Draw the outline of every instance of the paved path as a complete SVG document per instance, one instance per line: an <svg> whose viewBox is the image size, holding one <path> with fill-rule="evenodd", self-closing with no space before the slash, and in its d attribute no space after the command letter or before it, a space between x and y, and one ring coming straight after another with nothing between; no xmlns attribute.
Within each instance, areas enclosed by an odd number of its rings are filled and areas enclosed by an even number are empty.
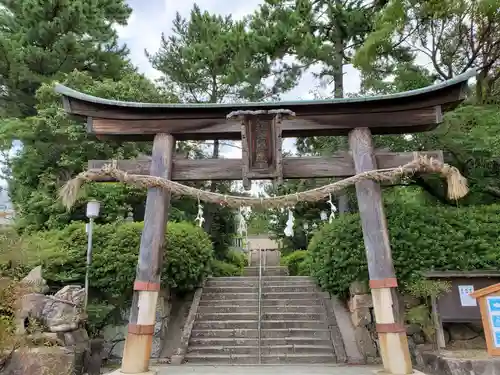
<svg viewBox="0 0 500 375"><path fill-rule="evenodd" d="M374 371L380 369L380 367L364 366L306 365L262 365L258 366L246 365L239 366L233 365L221 365L217 366L201 365L184 365L180 366L172 366L157 368L158 375L196 375L200 374L207 375L307 375L374 375Z"/></svg>

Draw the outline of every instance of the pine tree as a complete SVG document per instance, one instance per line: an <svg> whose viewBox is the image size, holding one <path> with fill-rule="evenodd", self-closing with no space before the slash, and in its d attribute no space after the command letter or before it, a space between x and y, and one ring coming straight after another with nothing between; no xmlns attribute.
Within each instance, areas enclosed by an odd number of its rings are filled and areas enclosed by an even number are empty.
<svg viewBox="0 0 500 375"><path fill-rule="evenodd" d="M114 25L125 25L130 14L131 10L124 0L0 0L0 84L3 88L0 100L1 115L23 117L35 114L35 93L42 83L61 78L62 74L76 70L89 72L94 78L120 78L129 64L126 58L128 51L126 47L118 44L118 37Z"/></svg>

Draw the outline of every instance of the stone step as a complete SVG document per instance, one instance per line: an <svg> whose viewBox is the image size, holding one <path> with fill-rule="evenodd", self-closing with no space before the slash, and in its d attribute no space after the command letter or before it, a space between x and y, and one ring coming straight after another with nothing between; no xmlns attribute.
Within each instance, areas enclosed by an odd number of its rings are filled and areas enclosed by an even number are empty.
<svg viewBox="0 0 500 375"><path fill-rule="evenodd" d="M284 299L288 300L299 299L320 299L319 297L319 293L311 292L274 292L268 291L270 292L263 292L262 294L262 298L263 300L268 299Z"/></svg>
<svg viewBox="0 0 500 375"><path fill-rule="evenodd" d="M188 353L205 354L220 354L224 353L233 354L251 354L258 355L258 345L257 343L251 346L239 345L233 346L229 345L215 346L188 346Z"/></svg>
<svg viewBox="0 0 500 375"><path fill-rule="evenodd" d="M225 293L223 294L232 293L247 293L258 294L259 289L258 286L252 286L248 287L246 286L241 286L237 285L239 286L205 286L203 289L203 293Z"/></svg>
<svg viewBox="0 0 500 375"><path fill-rule="evenodd" d="M326 324L322 321L312 320L262 320L261 323L261 329L268 329L291 328L299 328L318 329L322 329L326 328Z"/></svg>
<svg viewBox="0 0 500 375"><path fill-rule="evenodd" d="M226 304L224 300L220 302L224 304L217 305L217 304L204 305L200 305L198 309L198 313L202 314L225 313L243 313L245 312L258 314L258 303L256 300L255 305L250 306L244 305L234 305Z"/></svg>
<svg viewBox="0 0 500 375"><path fill-rule="evenodd" d="M252 329L193 329L191 334L191 338L224 338L258 338L258 331L256 327Z"/></svg>
<svg viewBox="0 0 500 375"><path fill-rule="evenodd" d="M292 345L261 346L261 354L266 355L266 354L275 355L306 353L309 354L320 354L333 355L333 345L310 345L294 344ZM223 353L236 354L258 354L259 349L257 343L254 345L216 345L212 346L202 345L201 346L195 345L190 345L188 348L188 353L207 354L219 354Z"/></svg>
<svg viewBox="0 0 500 375"><path fill-rule="evenodd" d="M238 346L258 346L258 337L252 337L249 338L245 337L218 337L191 337L189 341L189 346L199 347L202 346L231 346L229 347Z"/></svg>
<svg viewBox="0 0 500 375"><path fill-rule="evenodd" d="M198 330L215 329L213 330L222 329L257 329L258 323L256 319L254 320L243 320L221 321L195 321L193 328L193 330Z"/></svg>
<svg viewBox="0 0 500 375"><path fill-rule="evenodd" d="M279 364L288 363L299 364L322 363L336 363L337 360L334 354L318 353L288 353L279 355L273 354L267 354L261 355L261 364Z"/></svg>
<svg viewBox="0 0 500 375"><path fill-rule="evenodd" d="M236 313L232 312L226 313L222 313L218 312L214 313L207 313L199 312L196 317L196 321L229 321L254 320L258 320L258 312L240 312Z"/></svg>
<svg viewBox="0 0 500 375"><path fill-rule="evenodd" d="M262 270L262 276L286 276L288 275L288 271L287 267L265 267L267 268ZM259 267L246 267L243 272L244 277L245 276L259 276Z"/></svg>
<svg viewBox="0 0 500 375"><path fill-rule="evenodd" d="M272 338L303 338L301 339L310 338L315 338L319 339L330 340L330 331L325 327L321 328L288 328L266 329L261 329L261 339Z"/></svg>
<svg viewBox="0 0 500 375"><path fill-rule="evenodd" d="M254 281L258 282L259 278L254 276L250 277L240 276L232 276L228 277L210 277L207 279L207 283L216 282L243 282Z"/></svg>
<svg viewBox="0 0 500 375"><path fill-rule="evenodd" d="M266 276L262 277L262 282L297 282L301 281L306 282L314 282L314 278L307 276Z"/></svg>
<svg viewBox="0 0 500 375"><path fill-rule="evenodd" d="M254 299L258 298L257 293L207 293L203 292L202 295L201 300L235 300Z"/></svg>
<svg viewBox="0 0 500 375"><path fill-rule="evenodd" d="M235 287L239 286L242 287L258 287L259 283L258 280L233 280L235 281L227 280L217 280L213 279L206 282L205 287Z"/></svg>
<svg viewBox="0 0 500 375"><path fill-rule="evenodd" d="M261 354L272 354L277 355L297 353L320 354L334 355L333 347L331 344L321 345L310 345L298 343L297 344L279 345L270 346L261 345Z"/></svg>
<svg viewBox="0 0 500 375"><path fill-rule="evenodd" d="M205 364L209 363L214 364L258 364L258 354L240 354L220 353L216 354L198 353L187 353L185 359L187 363L191 363L196 364L196 363Z"/></svg>
<svg viewBox="0 0 500 375"><path fill-rule="evenodd" d="M264 285L262 288L262 293L293 293L297 292L304 293L314 293L318 292L318 290L317 286L313 285L306 286L302 285L298 286L293 285L281 286L276 286Z"/></svg>
<svg viewBox="0 0 500 375"><path fill-rule="evenodd" d="M262 312L265 313L320 313L320 314L324 313L323 305L300 305L301 300L294 305L277 305L271 306L267 305L262 307ZM244 307L247 308L249 307Z"/></svg>
<svg viewBox="0 0 500 375"><path fill-rule="evenodd" d="M188 345L199 346L258 346L258 337L253 337L248 338L244 337L191 337ZM290 345L305 345L312 346L310 345L328 346L332 349L331 341L327 339L319 337L285 337L279 338L261 338L261 345L267 347L273 347L279 345L283 346Z"/></svg>
<svg viewBox="0 0 500 375"><path fill-rule="evenodd" d="M306 299L307 298L299 299L274 299L268 298L270 299L262 299L261 302L263 307L278 306L301 306L305 305L312 306L323 306L321 300L312 298Z"/></svg>
<svg viewBox="0 0 500 375"><path fill-rule="evenodd" d="M185 359L187 363L198 364L258 364L258 355L250 354L234 354L224 353L226 354L187 353ZM303 353L295 354L269 355L261 355L261 364L276 364L291 363L295 364L332 363L336 363L336 357L333 355L317 354Z"/></svg>
<svg viewBox="0 0 500 375"><path fill-rule="evenodd" d="M227 305L248 306L258 306L258 300L259 299L256 298L252 299L238 299L234 300L230 299L204 299L206 300L201 299L200 302L199 306L217 306L222 305L229 306Z"/></svg>
<svg viewBox="0 0 500 375"><path fill-rule="evenodd" d="M315 313L293 312L266 312L262 314L262 321L267 320L297 320L306 321L306 320L323 321L325 318L325 314L319 313Z"/></svg>
<svg viewBox="0 0 500 375"><path fill-rule="evenodd" d="M305 286L303 287L308 287L312 286L317 287L315 282L311 281L303 280L291 280L281 281L267 280L263 280L262 282L262 286L265 287L285 287L289 286L298 287Z"/></svg>
<svg viewBox="0 0 500 375"><path fill-rule="evenodd" d="M213 287L258 287L259 283L258 278L255 280L243 280L246 278L241 278L239 281L238 279L232 280L222 280L212 279L207 281L204 288ZM316 288L316 283L312 280L302 280L304 279L297 280L293 279L289 280L267 280L270 278L263 278L261 283L262 287L267 287L294 286L298 287L302 286L307 287L315 286Z"/></svg>

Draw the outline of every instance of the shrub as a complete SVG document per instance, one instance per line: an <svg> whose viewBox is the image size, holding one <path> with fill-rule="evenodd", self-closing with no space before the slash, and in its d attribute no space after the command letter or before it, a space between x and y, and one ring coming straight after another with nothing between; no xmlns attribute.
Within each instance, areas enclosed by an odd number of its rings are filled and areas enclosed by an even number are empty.
<svg viewBox="0 0 500 375"><path fill-rule="evenodd" d="M282 258L281 263L288 268L288 272L290 276L305 276L309 275L306 264L304 264L309 256L308 252L305 250L297 250Z"/></svg>
<svg viewBox="0 0 500 375"><path fill-rule="evenodd" d="M240 276L242 273L242 268L230 263L214 259L211 263L212 272L212 276L217 277L221 277Z"/></svg>
<svg viewBox="0 0 500 375"><path fill-rule="evenodd" d="M93 257L90 275L91 294L105 299L114 304L128 303L132 294L132 286L135 276L143 223L134 222L117 224L95 225L93 236ZM165 250L162 271L162 284L168 286L180 293L195 289L210 272L210 265L213 255L212 245L208 236L201 228L185 222L169 223L165 239ZM56 288L73 283L84 285L87 239L84 225L79 223L70 225L64 229L38 233L30 238L27 245L29 250L31 264L43 264L44 276L50 285Z"/></svg>
<svg viewBox="0 0 500 375"><path fill-rule="evenodd" d="M421 278L421 272L429 270L453 270L498 269L500 265L500 238L497 233L500 222L500 205L482 206L472 206L461 208L423 205L394 202L390 205L385 205L393 260L397 276L402 285L414 283ZM311 256L311 271L321 287L333 294L345 296L351 283L356 280L361 281L369 280L363 238L358 213L340 217L331 224L323 226L312 239L308 249Z"/></svg>
<svg viewBox="0 0 500 375"><path fill-rule="evenodd" d="M248 265L248 259L246 254L240 251L234 250L235 249L230 249L225 256L225 261L238 267L242 269Z"/></svg>

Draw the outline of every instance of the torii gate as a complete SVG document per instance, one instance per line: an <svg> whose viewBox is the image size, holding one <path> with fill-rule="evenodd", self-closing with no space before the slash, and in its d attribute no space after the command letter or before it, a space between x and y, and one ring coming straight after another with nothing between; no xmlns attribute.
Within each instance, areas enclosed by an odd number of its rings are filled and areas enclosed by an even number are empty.
<svg viewBox="0 0 500 375"><path fill-rule="evenodd" d="M178 181L213 180L242 180L248 189L251 179L271 179L344 177L379 168L397 167L413 160L414 153L374 152L371 134L405 134L431 130L441 123L443 113L456 107L465 97L468 79L475 75L475 70L436 85L403 93L371 97L307 101L230 104L160 104L117 101L90 96L58 84L55 90L63 96L64 109L67 113L87 118L87 131L102 140L127 141L154 141L151 161L118 161L118 168L134 174L152 175ZM379 183L369 180L356 183L356 190L367 257L371 290L383 363L386 373L400 375L413 373L403 317L399 315L395 289L397 285ZM170 193L160 188L148 188L145 216L129 323L121 370L124 374L140 374L148 372L160 279L165 227L167 222ZM300 157L282 158L282 137L332 136L348 134L351 153L328 157ZM174 157L176 140L210 140L215 139L242 140L243 159L218 159L188 160ZM89 161L89 169L97 169L111 161ZM440 151L423 153L434 158L443 159ZM239 117L240 121L233 119L233 115Z"/></svg>

